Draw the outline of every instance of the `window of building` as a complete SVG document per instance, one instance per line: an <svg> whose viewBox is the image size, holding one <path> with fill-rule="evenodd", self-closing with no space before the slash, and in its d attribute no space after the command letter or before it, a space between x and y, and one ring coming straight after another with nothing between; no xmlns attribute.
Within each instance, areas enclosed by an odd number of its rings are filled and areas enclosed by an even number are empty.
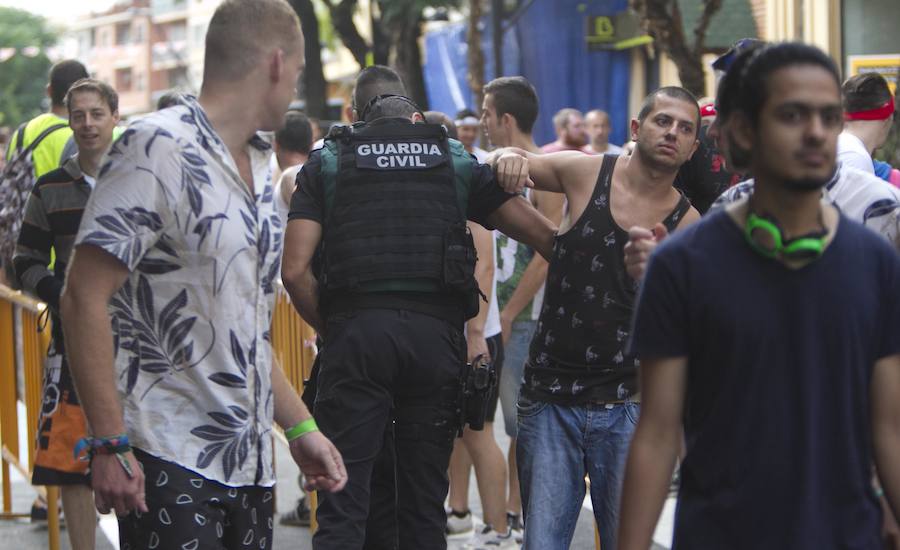
<svg viewBox="0 0 900 550"><path fill-rule="evenodd" d="M207 28L205 24L201 23L193 26L192 29L192 41L197 44L203 44L205 41L205 37Z"/></svg>
<svg viewBox="0 0 900 550"><path fill-rule="evenodd" d="M187 36L187 25L183 23L181 24L173 24L168 26L166 35L169 41L182 41L186 40Z"/></svg>
<svg viewBox="0 0 900 550"><path fill-rule="evenodd" d="M125 68L123 69L117 69L115 75L115 87L118 92L127 92L132 90L133 82L132 68Z"/></svg>
<svg viewBox="0 0 900 550"><path fill-rule="evenodd" d="M896 0L843 0L842 5L842 13L841 22L843 26L843 55L895 54L900 50L897 40L897 29L900 22L900 12L897 8ZM866 29L862 33L859 29Z"/></svg>
<svg viewBox="0 0 900 550"><path fill-rule="evenodd" d="M137 73L135 80L135 89L138 91L145 91L145 77L144 73Z"/></svg>
<svg viewBox="0 0 900 550"><path fill-rule="evenodd" d="M116 45L123 45L127 44L131 42L131 27L130 23L118 23L115 30L116 34Z"/></svg>
<svg viewBox="0 0 900 550"><path fill-rule="evenodd" d="M188 70L186 66L180 66L168 70L169 88L176 88L185 89L189 87Z"/></svg>
<svg viewBox="0 0 900 550"><path fill-rule="evenodd" d="M134 42L137 44L142 44L144 41L144 27L143 23L139 22L134 24L134 37L135 35Z"/></svg>

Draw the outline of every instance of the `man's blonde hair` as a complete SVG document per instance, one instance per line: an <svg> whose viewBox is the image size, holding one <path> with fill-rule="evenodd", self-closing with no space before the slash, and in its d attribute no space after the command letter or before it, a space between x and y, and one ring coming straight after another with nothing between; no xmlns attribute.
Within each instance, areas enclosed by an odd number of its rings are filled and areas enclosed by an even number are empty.
<svg viewBox="0 0 900 550"><path fill-rule="evenodd" d="M241 80L259 63L267 52L274 48L281 48L287 53L294 53L301 43L302 32L297 14L285 0L224 0L215 11L207 31L204 70L204 80Z"/></svg>

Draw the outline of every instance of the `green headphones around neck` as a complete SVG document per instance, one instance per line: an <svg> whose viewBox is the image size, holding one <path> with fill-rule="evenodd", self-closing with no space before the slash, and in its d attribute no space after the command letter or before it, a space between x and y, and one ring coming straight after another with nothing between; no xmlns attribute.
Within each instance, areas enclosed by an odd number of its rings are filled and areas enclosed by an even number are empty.
<svg viewBox="0 0 900 550"><path fill-rule="evenodd" d="M764 256L773 259L780 257L790 259L805 260L818 259L824 251L828 231L822 222L821 213L819 221L822 226L822 230L790 239L785 239L781 228L775 219L771 217L754 213L751 208L748 213L744 229L744 234L747 241L754 250ZM760 232L768 236L771 240L771 246L764 246L755 236Z"/></svg>

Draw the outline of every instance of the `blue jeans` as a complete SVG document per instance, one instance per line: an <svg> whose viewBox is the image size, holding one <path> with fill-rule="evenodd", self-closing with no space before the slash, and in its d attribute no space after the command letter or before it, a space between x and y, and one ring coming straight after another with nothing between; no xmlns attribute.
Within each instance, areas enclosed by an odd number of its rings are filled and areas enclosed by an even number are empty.
<svg viewBox="0 0 900 550"><path fill-rule="evenodd" d="M518 422L517 457L525 526L525 550L540 550L569 549L585 493L584 475L588 475L591 482L591 499L603 549L616 549L616 534L625 464L630 442L640 411L639 404L632 402L617 404L557 405L520 396L518 404Z"/></svg>
<svg viewBox="0 0 900 550"><path fill-rule="evenodd" d="M504 346L504 362L499 384L499 394L503 415L506 435L512 438L517 437L517 403L520 387L523 381L524 365L528 357L530 344L536 328L537 321L527 320L529 321L517 321L512 324L509 340Z"/></svg>

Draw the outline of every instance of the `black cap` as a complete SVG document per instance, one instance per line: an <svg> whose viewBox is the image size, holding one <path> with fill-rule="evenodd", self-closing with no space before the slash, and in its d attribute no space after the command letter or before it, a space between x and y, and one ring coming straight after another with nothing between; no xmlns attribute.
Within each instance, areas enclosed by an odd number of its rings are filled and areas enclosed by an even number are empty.
<svg viewBox="0 0 900 550"><path fill-rule="evenodd" d="M730 49L724 54L716 59L712 64L713 69L725 72L729 70L733 62L739 54L750 47L763 44L763 41L753 38L743 38L734 43Z"/></svg>

